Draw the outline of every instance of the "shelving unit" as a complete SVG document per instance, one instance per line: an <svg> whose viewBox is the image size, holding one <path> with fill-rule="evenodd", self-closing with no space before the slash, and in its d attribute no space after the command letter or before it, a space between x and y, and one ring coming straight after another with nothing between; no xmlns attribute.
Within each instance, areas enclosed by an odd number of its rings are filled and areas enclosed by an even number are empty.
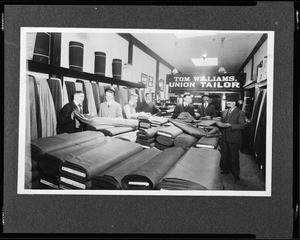
<svg viewBox="0 0 300 240"><path fill-rule="evenodd" d="M144 84L140 83L135 83L127 81L121 80L116 79L108 77L85 72L82 72L70 69L43 63L32 61L34 60L28 60L28 70L34 72L44 73L49 74L49 78L53 75L59 75L61 79L64 77L69 77L88 80L91 81L106 83L114 85L118 85L125 86L132 88L143 88L147 87Z"/></svg>

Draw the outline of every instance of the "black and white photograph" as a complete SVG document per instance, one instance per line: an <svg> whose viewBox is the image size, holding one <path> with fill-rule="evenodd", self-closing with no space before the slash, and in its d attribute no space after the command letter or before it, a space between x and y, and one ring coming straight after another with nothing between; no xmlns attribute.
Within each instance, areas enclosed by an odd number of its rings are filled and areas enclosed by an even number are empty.
<svg viewBox="0 0 300 240"><path fill-rule="evenodd" d="M271 197L272 163L273 74L274 56L274 31L248 31L146 29L21 27L20 82L18 164L18 194L97 195L217 196L248 196Z"/></svg>

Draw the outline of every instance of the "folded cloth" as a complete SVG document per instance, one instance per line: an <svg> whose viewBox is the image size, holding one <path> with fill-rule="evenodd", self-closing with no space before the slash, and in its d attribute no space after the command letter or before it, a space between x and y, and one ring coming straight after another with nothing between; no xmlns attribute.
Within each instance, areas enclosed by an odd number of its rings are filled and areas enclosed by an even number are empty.
<svg viewBox="0 0 300 240"><path fill-rule="evenodd" d="M192 122L196 119L194 117L187 112L182 112L182 114L181 112L177 118L180 120L187 122Z"/></svg>
<svg viewBox="0 0 300 240"><path fill-rule="evenodd" d="M104 129L113 128L115 127L111 125L102 125L92 126L86 125L85 128L86 130L97 131Z"/></svg>
<svg viewBox="0 0 300 240"><path fill-rule="evenodd" d="M119 139L132 142L136 142L137 136L136 137L137 130L135 131L128 132L126 133L120 134L113 136Z"/></svg>
<svg viewBox="0 0 300 240"><path fill-rule="evenodd" d="M191 147L195 145L195 144L198 140L198 139L191 135L184 133L183 133L179 135L174 139L174 145L178 147L180 147L186 150Z"/></svg>
<svg viewBox="0 0 300 240"><path fill-rule="evenodd" d="M154 147L155 145L154 141L153 143L147 144L141 144L141 145L144 149L148 149ZM158 149L158 148L157 147L157 149Z"/></svg>
<svg viewBox="0 0 300 240"><path fill-rule="evenodd" d="M136 142L143 145L148 145L154 142L155 140L155 138L145 139L136 138Z"/></svg>
<svg viewBox="0 0 300 240"><path fill-rule="evenodd" d="M121 189L121 181L124 176L128 174L154 157L160 153L161 151L154 148L149 148L151 149L146 149L121 162L113 167L108 169L105 171L101 173L92 179L92 188L95 189Z"/></svg>
<svg viewBox="0 0 300 240"><path fill-rule="evenodd" d="M190 148L186 153L175 165L163 178L155 187L155 189L176 190L182 189L189 190L220 190L224 189L221 176L219 173L219 167L221 156L220 152L214 149Z"/></svg>
<svg viewBox="0 0 300 240"><path fill-rule="evenodd" d="M157 131L157 135L166 136L170 138L174 138L180 134L184 132L179 128L175 126L170 126L172 127L166 127Z"/></svg>
<svg viewBox="0 0 300 240"><path fill-rule="evenodd" d="M183 122L179 120L170 119L169 121L173 123L173 124L179 128L184 132L195 137L199 139L200 138L204 136L206 136L207 132L203 129L195 127L190 124Z"/></svg>
<svg viewBox="0 0 300 240"><path fill-rule="evenodd" d="M88 117L78 112L74 112L75 117L81 122L86 125L91 126L105 125L109 125L121 127L130 127L137 128L138 126L139 120L135 119L129 119L117 118L97 117Z"/></svg>
<svg viewBox="0 0 300 240"><path fill-rule="evenodd" d="M69 146L73 145L77 143L83 142L103 136L104 138L104 134L99 132L87 131L82 131L84 132L80 132L69 134L65 133L56 135L54 136L43 138L38 139L31 141L31 155L33 160L38 161L41 155L48 152L59 149L62 149Z"/></svg>
<svg viewBox="0 0 300 240"><path fill-rule="evenodd" d="M110 128L98 130L100 131L106 136L113 136L124 133L130 132L134 130L132 127L113 127L115 128Z"/></svg>
<svg viewBox="0 0 300 240"><path fill-rule="evenodd" d="M159 135L159 136L156 137L156 141L160 144L165 146L170 147L174 145L174 139L169 137Z"/></svg>
<svg viewBox="0 0 300 240"><path fill-rule="evenodd" d="M214 120L202 120L196 125L205 126L211 126L215 125L216 121Z"/></svg>
<svg viewBox="0 0 300 240"><path fill-rule="evenodd" d="M61 164L76 157L89 150L93 149L98 148L106 144L113 142L116 142L110 137L99 137L101 138L94 139L81 143L75 144L66 148L53 151L47 153L43 155L42 156L39 162L39 165L43 172L47 174L58 175Z"/></svg>
<svg viewBox="0 0 300 240"><path fill-rule="evenodd" d="M59 189L59 180L58 182L59 177L56 175L42 174L40 178L40 182L41 188L50 189Z"/></svg>
<svg viewBox="0 0 300 240"><path fill-rule="evenodd" d="M122 189L133 190L150 190L154 188L154 187L175 164L179 159L185 152L182 148L172 147L165 150L154 157L122 178L121 182L122 186Z"/></svg>
<svg viewBox="0 0 300 240"><path fill-rule="evenodd" d="M149 139L155 137L157 133L157 131L165 127L156 127L154 128L144 129L140 129L137 133L137 137L140 139L146 139L144 140Z"/></svg>
<svg viewBox="0 0 300 240"><path fill-rule="evenodd" d="M158 149L163 151L164 150L170 147L161 144L157 142L155 142L154 147Z"/></svg>
<svg viewBox="0 0 300 240"><path fill-rule="evenodd" d="M167 118L155 116L151 116L147 119L152 123L158 125L162 125L168 122L170 120Z"/></svg>
<svg viewBox="0 0 300 240"><path fill-rule="evenodd" d="M197 148L209 148L216 149L218 145L218 137L203 137L197 142L196 147Z"/></svg>
<svg viewBox="0 0 300 240"><path fill-rule="evenodd" d="M77 179L75 179L67 175L63 175L63 174L59 176L59 183L62 185L64 185L72 189L91 189L92 187L92 182L91 180L84 182L85 181L80 181Z"/></svg>
<svg viewBox="0 0 300 240"><path fill-rule="evenodd" d="M113 166L137 153L143 150L142 146L139 144L121 140L116 138L110 138L113 140L111 142L100 147L83 152L71 159L66 161L61 165L60 170L62 174L70 176L79 180L86 181L91 179L98 174L103 171Z"/></svg>

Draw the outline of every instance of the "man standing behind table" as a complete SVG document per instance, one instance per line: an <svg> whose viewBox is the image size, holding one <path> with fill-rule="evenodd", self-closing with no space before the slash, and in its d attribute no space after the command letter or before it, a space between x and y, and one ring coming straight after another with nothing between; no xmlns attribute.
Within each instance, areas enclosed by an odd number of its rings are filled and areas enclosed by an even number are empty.
<svg viewBox="0 0 300 240"><path fill-rule="evenodd" d="M80 123L74 116L74 112L76 112L83 113L82 106L83 101L85 96L83 91L75 91L75 92L73 96L73 101L66 104L64 106L60 111L59 113L57 127L57 133L73 133L83 131L83 127Z"/></svg>
<svg viewBox="0 0 300 240"><path fill-rule="evenodd" d="M222 112L221 123L216 122L220 129L222 134L221 153L222 156L221 161L221 174L227 174L231 172L236 182L241 181L239 176L240 172L239 151L242 144L242 130L246 126L245 117L245 113L235 106L237 100L235 96L233 95L227 97L226 102L227 109Z"/></svg>
<svg viewBox="0 0 300 240"><path fill-rule="evenodd" d="M123 118L121 105L118 103L114 101L115 93L115 91L113 87L109 87L105 89L105 97L106 101L100 104L99 111L99 117L118 118Z"/></svg>
<svg viewBox="0 0 300 240"><path fill-rule="evenodd" d="M190 93L185 93L183 96L183 102L181 104L177 104L174 109L174 111L172 117L174 119L178 118L178 117L182 112L186 112L188 113L196 119L196 116L194 111L194 107L192 103L192 95L191 97Z"/></svg>
<svg viewBox="0 0 300 240"><path fill-rule="evenodd" d="M217 116L217 112L214 105L210 103L211 99L209 95L205 94L202 96L203 102L203 103L198 106L198 111L200 115L200 119L208 119L208 120L212 119L212 118Z"/></svg>
<svg viewBox="0 0 300 240"><path fill-rule="evenodd" d="M145 96L145 101L144 101L137 106L136 110L137 112L141 112L150 113L152 115L160 116L161 112L161 110L152 102L152 98L151 93L146 93Z"/></svg>
<svg viewBox="0 0 300 240"><path fill-rule="evenodd" d="M138 99L138 95L134 93L131 93L129 97L129 101L124 107L124 109L125 115L127 119L136 118L138 115L135 108L136 108Z"/></svg>

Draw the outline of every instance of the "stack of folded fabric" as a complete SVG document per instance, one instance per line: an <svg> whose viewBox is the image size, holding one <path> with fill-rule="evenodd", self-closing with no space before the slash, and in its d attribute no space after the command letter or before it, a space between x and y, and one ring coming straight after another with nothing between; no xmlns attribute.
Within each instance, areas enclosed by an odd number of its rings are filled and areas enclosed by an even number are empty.
<svg viewBox="0 0 300 240"><path fill-rule="evenodd" d="M40 172L38 168L38 163L35 161L30 158L32 157L25 156L25 189L36 189L40 188L39 180L40 178Z"/></svg>
<svg viewBox="0 0 300 240"><path fill-rule="evenodd" d="M168 122L170 120L167 118L155 116L152 116L147 119L151 122L151 126L153 127L157 127L162 126Z"/></svg>
<svg viewBox="0 0 300 240"><path fill-rule="evenodd" d="M202 137L207 135L207 131L204 129L202 129L192 125L189 123L184 122L180 120L169 119L169 121L177 127L181 129L182 131L199 139Z"/></svg>
<svg viewBox="0 0 300 240"><path fill-rule="evenodd" d="M176 147L171 147L173 148L168 148L151 159L142 165L138 167L130 173L124 176L121 181L122 189L127 190L152 190L154 187L167 173L176 163L185 152L182 148Z"/></svg>
<svg viewBox="0 0 300 240"><path fill-rule="evenodd" d="M112 136L114 137L125 141L136 142L137 136L137 134L138 130L134 131L131 131L129 132L116 135Z"/></svg>
<svg viewBox="0 0 300 240"><path fill-rule="evenodd" d="M154 146L155 144L155 138L158 130L159 130L165 127L152 127L154 128L144 129L139 129L137 133L136 134L137 138L136 139L136 143L142 144L143 148L150 148Z"/></svg>
<svg viewBox="0 0 300 240"><path fill-rule="evenodd" d="M174 190L223 190L224 188L219 172L219 166L221 158L221 154L217 150L211 149L194 148L190 148L186 153L175 165L163 178L155 187L155 189Z"/></svg>
<svg viewBox="0 0 300 240"><path fill-rule="evenodd" d="M46 189L60 189L59 186L59 182L58 178L59 179L58 175L55 175L43 173L41 176L40 180L40 184L41 188Z"/></svg>
<svg viewBox="0 0 300 240"><path fill-rule="evenodd" d="M163 150L174 145L174 138L183 133L183 131L179 128L175 126L169 126L171 127L166 127L158 130L155 144L155 147L160 150Z"/></svg>
<svg viewBox="0 0 300 240"><path fill-rule="evenodd" d="M198 140L198 139L191 135L184 133L181 134L176 137L175 137L174 141L174 145L178 147L180 147L186 150L195 145L195 144Z"/></svg>
<svg viewBox="0 0 300 240"><path fill-rule="evenodd" d="M195 147L198 148L207 148L216 149L218 146L218 142L219 138L217 137L209 137L205 136L201 138L197 143Z"/></svg>
<svg viewBox="0 0 300 240"><path fill-rule="evenodd" d="M143 150L143 148L138 144L118 139L117 138L105 137L109 142L99 147L95 148L85 151L81 153L77 153L70 159L61 164L60 171L60 176L59 180L61 185L69 188L80 189L90 189L92 186L92 179L100 173Z"/></svg>
<svg viewBox="0 0 300 240"><path fill-rule="evenodd" d="M149 149L146 149L138 153L127 159L99 174L95 177L92 180L92 188L95 189L113 189L118 190L122 189L121 184L121 179L126 175L130 173L137 168L150 160L160 153L162 151L155 149L157 148L153 148Z"/></svg>

